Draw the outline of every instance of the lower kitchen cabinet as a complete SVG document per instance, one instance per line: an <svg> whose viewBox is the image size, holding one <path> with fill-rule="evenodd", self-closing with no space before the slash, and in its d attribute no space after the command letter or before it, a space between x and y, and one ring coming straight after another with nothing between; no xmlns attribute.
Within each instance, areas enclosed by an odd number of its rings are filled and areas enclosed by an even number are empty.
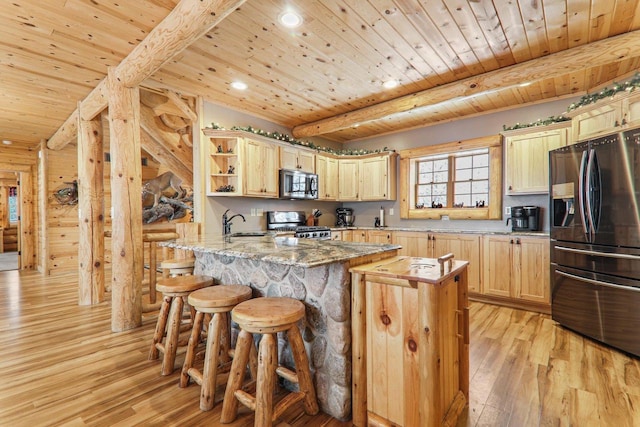
<svg viewBox="0 0 640 427"><path fill-rule="evenodd" d="M486 235L483 238L483 295L491 297L497 297L505 302L511 301L518 305L543 311L548 311L550 302L549 291L549 239L545 237Z"/></svg>
<svg viewBox="0 0 640 427"><path fill-rule="evenodd" d="M391 244L392 242L391 231L379 230L368 230L366 240L368 242L374 243Z"/></svg>
<svg viewBox="0 0 640 427"><path fill-rule="evenodd" d="M430 238L428 241L429 233L425 232L405 231L394 231L392 234L392 240L394 244L402 245L402 248L398 251L398 255L417 257L430 257L429 250Z"/></svg>
<svg viewBox="0 0 640 427"><path fill-rule="evenodd" d="M341 236L343 241L354 242L367 242L367 234L366 230L343 230Z"/></svg>

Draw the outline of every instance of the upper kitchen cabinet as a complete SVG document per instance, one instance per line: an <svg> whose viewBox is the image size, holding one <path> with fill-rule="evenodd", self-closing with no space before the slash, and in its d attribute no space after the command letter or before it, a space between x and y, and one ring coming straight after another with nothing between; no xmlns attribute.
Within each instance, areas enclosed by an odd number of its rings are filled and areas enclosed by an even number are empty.
<svg viewBox="0 0 640 427"><path fill-rule="evenodd" d="M338 166L339 164L339 175L333 179L339 179L339 201L355 201L359 200L359 169L360 161L356 158L350 158L348 159L339 159Z"/></svg>
<svg viewBox="0 0 640 427"><path fill-rule="evenodd" d="M339 175L338 159L329 155L321 154L317 154L315 159L316 161L316 172L318 176L318 200L337 200L339 195L339 187L338 173Z"/></svg>
<svg viewBox="0 0 640 427"><path fill-rule="evenodd" d="M339 158L339 201L365 201L396 200L397 170L396 164L397 152L385 152L348 158Z"/></svg>
<svg viewBox="0 0 640 427"><path fill-rule="evenodd" d="M574 141L581 141L636 126L640 125L640 94L624 92L615 95L612 99L607 101L603 100L593 104L581 107L566 115L572 118L572 136Z"/></svg>
<svg viewBox="0 0 640 427"><path fill-rule="evenodd" d="M299 148L292 146L280 146L280 168L284 169L295 170L312 173L315 173L315 153L309 149Z"/></svg>
<svg viewBox="0 0 640 427"><path fill-rule="evenodd" d="M247 171L251 171L245 175L245 195L250 196L278 198L278 146L266 142L249 139L247 139L245 145L245 154L244 165Z"/></svg>
<svg viewBox="0 0 640 427"><path fill-rule="evenodd" d="M365 201L388 200L396 200L396 182L397 172L396 161L397 153L385 153L365 156L360 159L360 175L361 185L360 200Z"/></svg>
<svg viewBox="0 0 640 427"><path fill-rule="evenodd" d="M570 122L566 121L541 128L526 128L513 131L503 132L505 149L505 193L509 195L548 193L549 187L548 181L549 169L549 151L567 145L568 135L570 131Z"/></svg>

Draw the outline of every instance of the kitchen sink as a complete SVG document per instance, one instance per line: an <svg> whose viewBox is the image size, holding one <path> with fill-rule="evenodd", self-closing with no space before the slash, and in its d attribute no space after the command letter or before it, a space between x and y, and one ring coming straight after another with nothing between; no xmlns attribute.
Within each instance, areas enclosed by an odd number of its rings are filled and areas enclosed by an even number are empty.
<svg viewBox="0 0 640 427"><path fill-rule="evenodd" d="M257 231L255 232L238 232L229 234L228 237L256 237L273 236L274 234L269 232L265 232Z"/></svg>

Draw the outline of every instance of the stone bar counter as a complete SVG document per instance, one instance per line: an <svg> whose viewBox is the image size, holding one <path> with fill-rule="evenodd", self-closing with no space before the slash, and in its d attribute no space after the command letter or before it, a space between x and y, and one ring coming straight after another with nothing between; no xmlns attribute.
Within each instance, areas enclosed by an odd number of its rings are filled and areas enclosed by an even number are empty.
<svg viewBox="0 0 640 427"><path fill-rule="evenodd" d="M174 248L193 250L196 258L194 273L212 276L217 284L242 284L252 287L254 297L263 296L290 297L304 302L306 309L306 318L302 328L302 335L308 352L320 407L323 411L340 420L348 420L351 414L351 287L350 268L395 256L400 246L271 236L244 236L201 238L197 240L179 240L162 244ZM289 345L280 338L278 344L281 363L290 367L294 366Z"/></svg>

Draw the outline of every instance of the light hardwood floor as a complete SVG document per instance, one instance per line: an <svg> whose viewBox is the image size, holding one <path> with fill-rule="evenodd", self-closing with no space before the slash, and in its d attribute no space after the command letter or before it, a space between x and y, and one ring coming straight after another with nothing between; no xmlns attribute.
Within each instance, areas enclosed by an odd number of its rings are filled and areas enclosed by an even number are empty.
<svg viewBox="0 0 640 427"><path fill-rule="evenodd" d="M72 426L191 425L217 425L221 405L217 404L211 412L201 412L198 407L198 387L194 385L182 390L177 387L178 373L162 378L159 362L146 360L155 319L145 316L142 328L122 333L110 333L110 306L108 302L92 307L77 307L77 278L73 276L46 277L37 273L0 272L0 426L30 426L67 425ZM640 361L585 339L556 325L548 316L473 302L471 309L471 387L469 408L457 426L640 426ZM351 426L322 414L312 417L305 416L299 405L287 412L280 421L279 426ZM232 427L253 425L253 414L244 411Z"/></svg>

